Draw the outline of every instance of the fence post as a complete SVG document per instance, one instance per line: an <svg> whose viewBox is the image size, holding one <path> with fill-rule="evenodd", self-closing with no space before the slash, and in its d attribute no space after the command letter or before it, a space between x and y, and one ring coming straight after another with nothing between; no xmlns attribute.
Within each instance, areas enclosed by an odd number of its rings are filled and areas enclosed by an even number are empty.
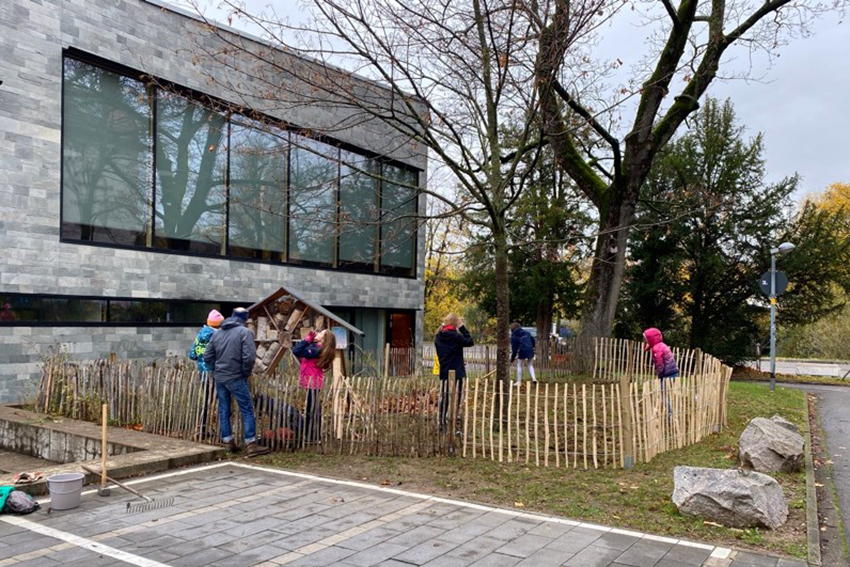
<svg viewBox="0 0 850 567"><path fill-rule="evenodd" d="M631 388L634 359L631 342L629 342L626 372L620 376L619 384L620 388L620 403L623 413L623 442L622 453L624 468L629 469L633 467L634 463L633 428L632 429L633 417L633 411L631 395Z"/></svg>
<svg viewBox="0 0 850 567"><path fill-rule="evenodd" d="M447 408L448 420L447 426L448 436L448 452L449 456L454 456L455 452L455 444L456 438L455 434L456 428L456 405L458 392L457 391L455 370L449 370L448 377L449 385L449 407Z"/></svg>
<svg viewBox="0 0 850 567"><path fill-rule="evenodd" d="M332 369L333 375L332 390L333 394L332 409L332 413L333 427L336 439L341 440L343 433L343 422L342 409L344 405L342 397L343 380L343 356L342 351L337 350L334 357Z"/></svg>

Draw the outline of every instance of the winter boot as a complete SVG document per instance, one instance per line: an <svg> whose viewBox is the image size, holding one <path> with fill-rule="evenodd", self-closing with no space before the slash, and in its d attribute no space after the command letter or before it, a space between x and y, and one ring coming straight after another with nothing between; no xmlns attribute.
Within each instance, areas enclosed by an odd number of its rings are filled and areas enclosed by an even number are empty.
<svg viewBox="0 0 850 567"><path fill-rule="evenodd" d="M269 447L263 446L256 443L252 443L247 445L245 456L250 458L261 455L268 454L270 451Z"/></svg>

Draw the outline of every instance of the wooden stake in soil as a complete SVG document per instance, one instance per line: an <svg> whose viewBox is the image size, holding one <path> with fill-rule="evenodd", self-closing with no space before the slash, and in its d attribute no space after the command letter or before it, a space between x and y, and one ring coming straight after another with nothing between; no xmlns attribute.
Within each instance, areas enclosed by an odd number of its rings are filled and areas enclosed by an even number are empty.
<svg viewBox="0 0 850 567"><path fill-rule="evenodd" d="M583 459L584 469L587 470L588 466L587 436L587 416L586 393L586 385L582 383L582 400L583 430Z"/></svg>
<svg viewBox="0 0 850 567"><path fill-rule="evenodd" d="M554 433L555 455L555 464L556 468L560 468L560 449L558 433L559 429L558 416L558 384L556 381L554 388L553 412L554 416L554 424L553 429Z"/></svg>
<svg viewBox="0 0 850 567"><path fill-rule="evenodd" d="M544 400L544 425L545 429L544 440L544 466L548 467L549 447L549 425L548 402L549 385L548 381L545 385Z"/></svg>

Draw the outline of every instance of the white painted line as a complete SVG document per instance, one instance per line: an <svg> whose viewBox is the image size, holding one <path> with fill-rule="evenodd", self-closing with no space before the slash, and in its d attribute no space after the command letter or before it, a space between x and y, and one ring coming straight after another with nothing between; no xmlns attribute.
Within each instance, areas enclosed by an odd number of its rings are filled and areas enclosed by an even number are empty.
<svg viewBox="0 0 850 567"><path fill-rule="evenodd" d="M732 551L731 549L727 548L719 547L715 547L710 555L711 558L725 559L729 557Z"/></svg>
<svg viewBox="0 0 850 567"><path fill-rule="evenodd" d="M140 567L171 567L166 564L152 560L97 543L91 540L52 528L15 516L3 516L0 520L9 524L86 549L98 554L103 555Z"/></svg>
<svg viewBox="0 0 850 567"><path fill-rule="evenodd" d="M699 549L711 551L716 548L712 545L695 542L692 542L687 540L679 540L679 545Z"/></svg>
<svg viewBox="0 0 850 567"><path fill-rule="evenodd" d="M643 537L643 533L617 528L611 529L611 533L615 534L624 535L640 538Z"/></svg>
<svg viewBox="0 0 850 567"><path fill-rule="evenodd" d="M612 528L591 523L579 523L579 527L605 532L611 532Z"/></svg>
<svg viewBox="0 0 850 567"><path fill-rule="evenodd" d="M650 534L644 534L643 539L671 544L676 545L679 541L678 539L661 536Z"/></svg>

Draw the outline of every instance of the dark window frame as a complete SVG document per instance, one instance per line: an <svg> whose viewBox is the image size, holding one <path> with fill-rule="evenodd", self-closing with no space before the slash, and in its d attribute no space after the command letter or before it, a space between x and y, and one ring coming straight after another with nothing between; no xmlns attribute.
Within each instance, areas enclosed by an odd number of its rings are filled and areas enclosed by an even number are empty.
<svg viewBox="0 0 850 567"><path fill-rule="evenodd" d="M231 261L239 261L351 273L360 273L416 280L419 274L418 225L413 229L413 266L411 270L386 267L381 264L381 233L380 222L377 228L376 259L374 264L339 263L339 227L335 227L334 246L334 260L332 265L304 262L293 262L288 252L291 244L289 214L291 210L291 146L288 151L285 196L286 204L285 251L278 260L230 255L229 229L230 215L230 150L228 142L225 177L225 237L222 246L224 253L212 253L190 250L177 250L158 246L155 231L156 196L157 92L160 84L177 94L218 111L224 108L229 142L231 115L237 114L271 124L288 132L290 136L294 133L336 147L338 157L343 150L375 160L382 178L384 164L416 173L418 182L423 171L404 163L327 136L319 135L308 129L251 110L235 113L231 104L216 97L158 78L150 88L153 99L151 140L152 168L150 183L151 202L148 235L144 246L87 240L64 236L64 175L65 83L63 70L63 80L60 93L63 118L60 152L60 242L194 257L215 258ZM63 69L65 59L71 59L140 81L150 83L152 79L150 75L124 65L108 60L70 46L62 51ZM338 226L340 211L340 178L341 160L337 160L336 197L335 219ZM421 193L416 192L416 215L420 213ZM383 181L379 179L378 200L382 204Z"/></svg>

